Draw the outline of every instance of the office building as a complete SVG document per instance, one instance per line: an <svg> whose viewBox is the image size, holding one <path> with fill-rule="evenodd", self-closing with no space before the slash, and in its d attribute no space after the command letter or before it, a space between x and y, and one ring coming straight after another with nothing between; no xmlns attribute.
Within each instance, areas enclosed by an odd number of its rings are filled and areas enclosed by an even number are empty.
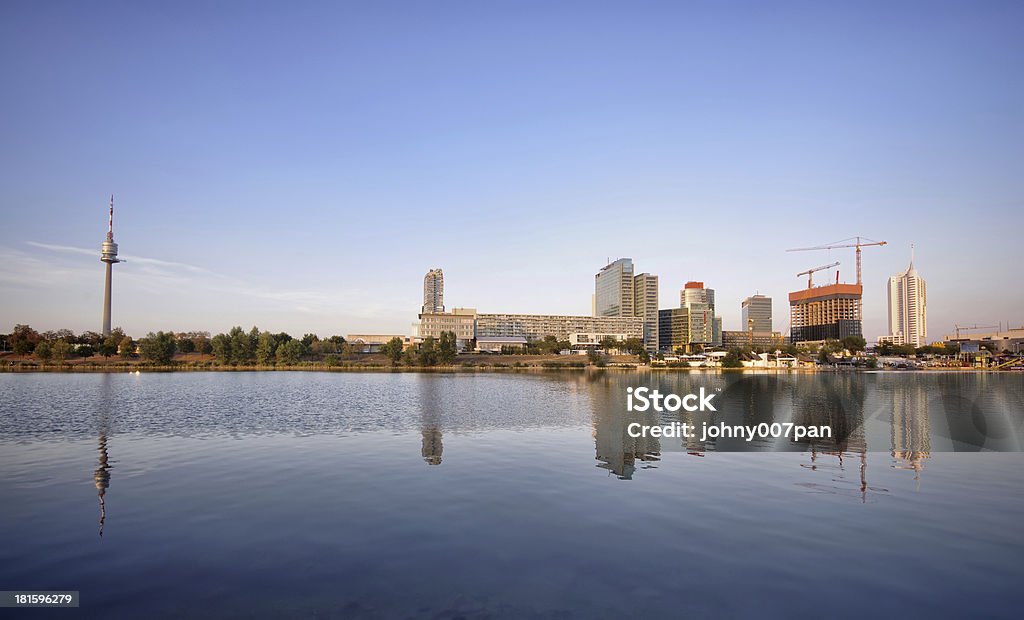
<svg viewBox="0 0 1024 620"><path fill-rule="evenodd" d="M721 346L721 321L715 315L715 291L705 287L704 283L699 281L691 281L686 283L680 293L680 306L689 310L690 344L697 344L715 346Z"/></svg>
<svg viewBox="0 0 1024 620"><path fill-rule="evenodd" d="M658 326L659 316L659 287L658 276L645 273L635 275L633 284L634 296L634 316L642 318L644 322L644 333L643 340L645 347L650 354L658 351L659 330Z"/></svg>
<svg viewBox="0 0 1024 620"><path fill-rule="evenodd" d="M419 315L420 323L418 327L418 337L422 339L430 337L439 339L443 331L450 331L455 333L458 347L462 349L475 338L475 330L476 310L472 308L455 308L451 313L439 312L424 313Z"/></svg>
<svg viewBox="0 0 1024 620"><path fill-rule="evenodd" d="M631 258L622 258L611 263L602 268L595 276L595 286L594 317L634 317L634 268Z"/></svg>
<svg viewBox="0 0 1024 620"><path fill-rule="evenodd" d="M898 345L910 344L917 348L926 345L927 329L926 296L925 282L915 269L912 258L909 267L905 271L890 277L888 282L889 340Z"/></svg>
<svg viewBox="0 0 1024 620"><path fill-rule="evenodd" d="M791 329L790 339L792 343L811 342L820 342L830 338L838 340L850 336L862 336L862 321L861 312L862 286L858 284L837 284L810 288L789 294Z"/></svg>
<svg viewBox="0 0 1024 620"><path fill-rule="evenodd" d="M476 337L480 339L486 338L521 337L531 341L540 340L548 336L553 336L558 340L584 346L598 343L602 338L610 336L618 340L625 340L629 338L643 338L644 320L638 317L599 317L563 315L495 314L476 314Z"/></svg>
<svg viewBox="0 0 1024 620"><path fill-rule="evenodd" d="M433 314L444 313L444 285L442 268L430 269L424 277L423 292L423 304L421 310L421 314Z"/></svg>
<svg viewBox="0 0 1024 620"><path fill-rule="evenodd" d="M747 298L741 303L741 331L752 331L756 333L766 333L770 334L773 330L772 319L772 298L758 294Z"/></svg>
<svg viewBox="0 0 1024 620"><path fill-rule="evenodd" d="M680 350L686 351L690 345L689 330L689 310L684 307L659 310L659 336L658 347L660 351L673 352Z"/></svg>

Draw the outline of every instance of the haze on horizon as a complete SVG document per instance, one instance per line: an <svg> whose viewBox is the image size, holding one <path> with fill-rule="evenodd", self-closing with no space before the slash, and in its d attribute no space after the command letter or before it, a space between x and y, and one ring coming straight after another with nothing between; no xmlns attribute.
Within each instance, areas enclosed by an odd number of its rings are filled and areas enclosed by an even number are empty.
<svg viewBox="0 0 1024 620"><path fill-rule="evenodd" d="M864 331L870 343L886 331L886 278L908 266L911 242L928 289L929 341L951 332L954 324L1024 324L1018 238L1024 224L1024 39L1019 34L1024 8L1019 2L783 3L647 3L457 3L207 3L141 4L13 1L0 4L0 63L5 91L0 110L4 147L0 153L0 332L24 322L38 329L99 330L103 274L98 250L106 230L107 199L116 193L115 238L127 263L115 266L113 322L135 336L158 330L224 332L234 324L296 334L407 333L421 302L422 275L432 266L445 269L445 304L490 312L589 314L594 274L609 258L632 257L638 270L660 275L661 308L676 306L683 282L699 279L715 290L725 329L740 329L740 300L759 291L774 298L775 329L788 330L787 292L807 286L795 273L839 259L844 281L854 281L854 250L786 254L785 248L817 245L859 235L890 242L864 251Z"/></svg>

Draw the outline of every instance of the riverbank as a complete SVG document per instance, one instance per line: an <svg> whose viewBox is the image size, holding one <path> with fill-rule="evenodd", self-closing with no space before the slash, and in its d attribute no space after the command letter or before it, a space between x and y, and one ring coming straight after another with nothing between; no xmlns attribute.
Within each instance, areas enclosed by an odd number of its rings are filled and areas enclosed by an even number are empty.
<svg viewBox="0 0 1024 620"><path fill-rule="evenodd" d="M743 372L757 374L776 373L862 372L867 371L908 372L908 369L802 366L791 368L742 368L696 367L677 365L653 365L641 363L637 357L629 355L612 356L602 363L591 363L581 356L533 355L502 356L496 355L462 355L451 365L417 366L393 364L383 355L365 353L356 359L328 363L321 361L302 361L292 364L238 364L218 364L212 357L195 354L177 355L171 364L156 364L136 359L128 360L98 357L70 360L62 363L52 362L42 363L29 357L0 354L0 372L17 373L43 372L49 373L224 372L287 372L291 371L322 372L372 372L403 373L533 371L567 370L585 372L614 371L689 372ZM964 367L922 367L920 371L970 372L987 371L991 369Z"/></svg>

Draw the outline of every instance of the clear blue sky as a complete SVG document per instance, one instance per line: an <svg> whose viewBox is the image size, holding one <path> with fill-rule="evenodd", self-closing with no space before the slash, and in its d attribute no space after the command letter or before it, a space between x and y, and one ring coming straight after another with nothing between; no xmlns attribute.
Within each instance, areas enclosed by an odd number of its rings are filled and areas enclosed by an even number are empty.
<svg viewBox="0 0 1024 620"><path fill-rule="evenodd" d="M675 306L682 282L701 279L715 289L726 329L738 329L740 300L758 290L775 298L776 329L788 327L787 292L801 287L795 272L841 259L844 280L854 280L853 250L787 255L785 248L820 244L859 234L891 242L865 251L865 335L871 340L885 332L885 279L907 264L912 241L929 291L929 336L937 339L957 322L1024 324L1020 244L1024 215L1024 8L1021 2L691 3L451 2L361 3L7 2L0 3L0 210L0 331L24 322L40 328L99 329L103 272L99 257L109 193L117 194L116 238L129 262L116 266L114 323L137 335L152 329L223 331L234 324L300 333L407 332L421 301L422 275L436 265L446 273L446 303L489 311L589 314L594 273L610 258L631 256L639 269L660 275L662 307Z"/></svg>

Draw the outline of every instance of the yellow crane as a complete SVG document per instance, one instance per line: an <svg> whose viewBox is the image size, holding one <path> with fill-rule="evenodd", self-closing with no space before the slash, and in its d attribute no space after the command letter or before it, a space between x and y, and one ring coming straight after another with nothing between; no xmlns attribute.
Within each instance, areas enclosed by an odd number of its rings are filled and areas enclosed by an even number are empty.
<svg viewBox="0 0 1024 620"><path fill-rule="evenodd" d="M827 250L852 247L856 248L856 265L857 285L862 284L862 262L861 253L863 247L888 245L886 241L876 241L863 237L857 236L831 244L809 247L789 249L786 252L821 250Z"/></svg>
<svg viewBox="0 0 1024 620"><path fill-rule="evenodd" d="M812 283L813 273L819 271L840 265L840 262L837 261L830 264L817 267L810 269L800 273L796 274L798 278L806 274L808 277L808 288L812 288L813 284Z"/></svg>

